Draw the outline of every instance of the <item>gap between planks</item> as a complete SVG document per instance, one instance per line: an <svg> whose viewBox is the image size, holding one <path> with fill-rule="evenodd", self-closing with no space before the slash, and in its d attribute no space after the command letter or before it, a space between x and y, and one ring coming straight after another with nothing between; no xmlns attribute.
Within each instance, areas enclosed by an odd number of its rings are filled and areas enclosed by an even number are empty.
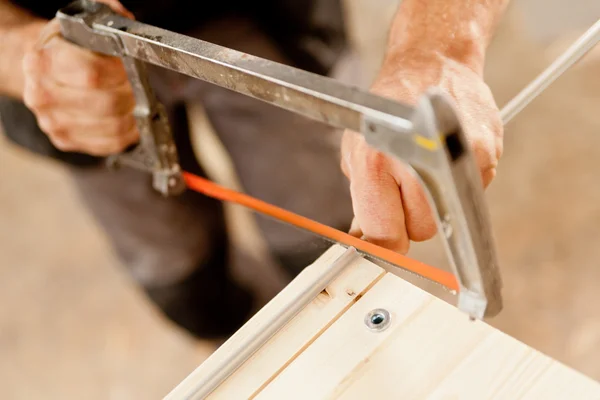
<svg viewBox="0 0 600 400"><path fill-rule="evenodd" d="M341 309L339 313L337 314L310 339L294 354L270 377L250 396L250 399L254 399L259 393L275 379L279 376L280 373L284 370L303 352L311 345L333 324L351 307L369 290L378 282L382 279L385 274L384 272L378 276L361 292L355 295L355 297ZM323 291L327 293L327 289ZM328 293L327 296L331 296Z"/></svg>

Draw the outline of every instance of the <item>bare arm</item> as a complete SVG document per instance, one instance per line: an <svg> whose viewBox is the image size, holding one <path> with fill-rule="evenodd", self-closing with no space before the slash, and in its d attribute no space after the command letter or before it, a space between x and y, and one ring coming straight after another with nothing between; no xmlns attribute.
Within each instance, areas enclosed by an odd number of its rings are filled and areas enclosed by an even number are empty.
<svg viewBox="0 0 600 400"><path fill-rule="evenodd" d="M23 71L21 66L24 55L33 45L46 21L35 17L24 10L17 7L6 0L0 0L0 36L3 40L0 40L0 79L0 95L7 95L22 99L24 83Z"/></svg>
<svg viewBox="0 0 600 400"><path fill-rule="evenodd" d="M59 36L59 23L55 20L50 22L36 18L5 0L0 0L0 91L0 95L8 95L22 100L35 115L40 128L58 149L66 151L77 151L102 156L119 152L138 140L139 136L132 113L135 102L123 65L118 58L102 56L69 43ZM98 0L129 17L134 17L116 0Z"/></svg>
<svg viewBox="0 0 600 400"><path fill-rule="evenodd" d="M390 30L387 54L384 66L389 67L395 64L395 59L407 51L412 51L436 53L441 56L450 58L470 66L478 72L482 72L486 49L490 42L496 27L508 4L509 0L462 0L456 1L403 0L395 17Z"/></svg>
<svg viewBox="0 0 600 400"><path fill-rule="evenodd" d="M391 26L387 51L380 71L372 87L374 93L413 105L420 95L431 86L441 87L454 98L465 131L473 148L484 186L488 185L495 176L497 164L502 152L503 129L498 110L490 90L483 81L483 70L486 49L490 42L495 28L509 0L403 0ZM342 144L342 169L349 179L355 217L351 233L379 245L404 253L408 251L410 242L426 240L434 236L437 230L434 219L423 189L403 163L370 148L362 137L352 132L345 132Z"/></svg>

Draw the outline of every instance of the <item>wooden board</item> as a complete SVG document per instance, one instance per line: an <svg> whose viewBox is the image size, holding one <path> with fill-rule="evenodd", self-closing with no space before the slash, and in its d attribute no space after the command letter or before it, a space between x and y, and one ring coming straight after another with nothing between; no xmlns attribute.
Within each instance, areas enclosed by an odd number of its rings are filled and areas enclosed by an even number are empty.
<svg viewBox="0 0 600 400"><path fill-rule="evenodd" d="M457 309L363 259L358 259L328 287L327 293L321 294L211 395L209 399L363 399L373 397L389 399L600 399L600 384L536 351L480 321L472 321ZM169 398L180 399L185 392L225 354L228 348L251 333L254 326L281 301L276 298L258 314L172 392ZM293 296L301 290L306 278L328 264L344 251L340 246L334 246L285 289L279 296ZM391 323L385 331L371 331L365 324L365 316L375 308L385 308L391 314Z"/></svg>

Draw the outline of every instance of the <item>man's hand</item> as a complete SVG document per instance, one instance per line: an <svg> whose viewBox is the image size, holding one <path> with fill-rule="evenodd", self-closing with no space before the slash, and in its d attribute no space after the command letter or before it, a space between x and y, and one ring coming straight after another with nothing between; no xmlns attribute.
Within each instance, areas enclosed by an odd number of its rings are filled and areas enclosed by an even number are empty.
<svg viewBox="0 0 600 400"><path fill-rule="evenodd" d="M372 88L374 93L402 102L414 105L421 94L432 86L440 87L454 98L463 127L475 154L484 185L488 185L495 175L497 163L502 151L502 125L497 107L489 89L483 81L483 68L486 50L498 21L506 8L508 0L473 1L469 0L440 1L434 0L402 0L390 28L387 52L383 66ZM423 241L435 235L436 225L423 188L403 163L370 148L359 135L346 131L342 145L342 169L349 179L355 216L351 233L374 243L402 253L408 252L410 240Z"/></svg>
<svg viewBox="0 0 600 400"><path fill-rule="evenodd" d="M35 114L39 125L58 149L65 151L76 151L99 156L103 156L120 152L138 140L139 136L132 112L135 105L135 100L122 63L118 58L99 55L70 43L60 37L58 22L54 20L45 26L35 44L25 55L22 62L24 80L23 99L25 103ZM120 13L132 17L118 2L104 1Z"/></svg>
<svg viewBox="0 0 600 400"><path fill-rule="evenodd" d="M437 230L433 215L425 196L425 192L411 172L401 161L377 151L368 146L361 135L348 131L344 135L342 143L342 169L349 179L355 217L351 233L379 245L403 253L408 252L410 240L422 241L433 237ZM423 92L433 86L441 87L455 100L461 121L475 154L484 185L488 185L495 176L497 163L502 153L502 139L503 131L498 109L489 88L484 82L480 72L468 65L436 53L427 55L405 52L396 57L388 57L372 88L373 93L408 104L414 105Z"/></svg>

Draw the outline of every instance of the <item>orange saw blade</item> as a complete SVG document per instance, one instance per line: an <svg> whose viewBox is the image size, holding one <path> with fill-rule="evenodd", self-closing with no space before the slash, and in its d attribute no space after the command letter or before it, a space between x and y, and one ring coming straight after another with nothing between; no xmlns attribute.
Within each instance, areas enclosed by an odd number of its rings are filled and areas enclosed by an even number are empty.
<svg viewBox="0 0 600 400"><path fill-rule="evenodd" d="M344 245L349 246L399 267L415 273L423 277L438 283L453 291L459 291L459 286L456 277L451 273L410 258L390 250L365 241L333 228L250 196L221 186L209 180L187 172L183 172L184 179L188 188L214 198L239 204L266 215L317 234Z"/></svg>

